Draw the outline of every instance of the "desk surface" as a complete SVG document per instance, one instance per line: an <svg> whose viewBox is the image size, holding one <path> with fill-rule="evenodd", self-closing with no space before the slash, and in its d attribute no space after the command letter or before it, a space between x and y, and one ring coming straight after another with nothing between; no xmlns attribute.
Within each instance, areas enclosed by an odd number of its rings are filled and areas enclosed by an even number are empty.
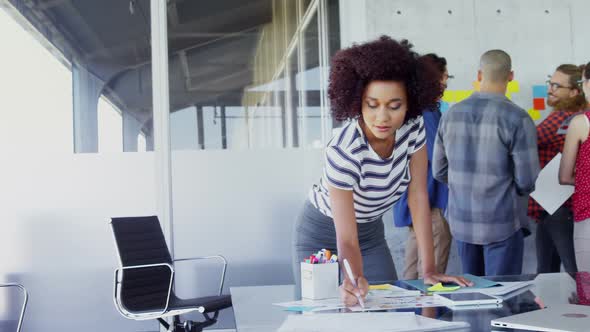
<svg viewBox="0 0 590 332"><path fill-rule="evenodd" d="M506 329L492 328L490 324L491 320L498 318L540 309L534 298L539 298L547 305L569 303L574 300L574 296L576 292L576 285L574 279L568 274L562 273L554 274L529 275L521 276L507 276L488 278L498 281L521 281L534 280L533 287L521 293L509 294L505 297L502 308L461 311L453 311L445 307L436 307L436 318L447 321L461 321L468 322L471 326L471 331L511 331ZM233 287L231 292L237 332L264 332L277 331L288 314L298 314L285 311L280 307L272 305L272 303L291 301L296 299L294 285ZM398 281L395 285L406 288L411 288L405 284ZM421 313L419 308L416 313Z"/></svg>

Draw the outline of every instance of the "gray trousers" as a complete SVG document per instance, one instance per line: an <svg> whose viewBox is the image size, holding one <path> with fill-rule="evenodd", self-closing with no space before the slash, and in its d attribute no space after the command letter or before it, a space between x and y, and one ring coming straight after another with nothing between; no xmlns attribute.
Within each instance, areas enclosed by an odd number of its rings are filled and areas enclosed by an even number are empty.
<svg viewBox="0 0 590 332"><path fill-rule="evenodd" d="M553 215L546 215L537 222L536 237L537 267L537 273L555 273L560 272L561 263L564 265L565 272L574 273L578 272L574 248L574 224L572 211L562 205Z"/></svg>
<svg viewBox="0 0 590 332"><path fill-rule="evenodd" d="M336 233L333 219L322 214L307 200L296 222L293 233L293 271L296 290L300 291L300 263L312 254L324 248L337 254ZM366 223L357 223L358 235L363 263L363 270L365 278L372 284L381 283L390 283L398 279L391 253L385 239L383 222L380 218L374 221Z"/></svg>

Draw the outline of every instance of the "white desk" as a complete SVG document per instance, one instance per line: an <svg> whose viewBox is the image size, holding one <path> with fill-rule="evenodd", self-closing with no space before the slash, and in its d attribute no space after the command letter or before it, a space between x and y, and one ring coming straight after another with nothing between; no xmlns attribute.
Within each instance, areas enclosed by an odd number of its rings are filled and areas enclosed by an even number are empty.
<svg viewBox="0 0 590 332"><path fill-rule="evenodd" d="M471 331L483 332L490 331L509 331L491 327L490 322L494 319L539 309L534 297L540 297L546 305L557 303L567 303L572 299L576 289L575 281L569 274L563 273L521 276L511 276L488 278L500 281L515 281L534 280L534 286L529 290L505 300L502 308L467 311L453 311L445 307L437 307L437 318L446 321L467 321L471 326ZM275 303L295 300L295 290L294 285L281 285L279 286L266 286L234 287L230 289L235 317L237 332L275 332L281 325L287 315L296 313L286 312L284 308L271 305ZM396 285L403 287L409 287L397 281Z"/></svg>

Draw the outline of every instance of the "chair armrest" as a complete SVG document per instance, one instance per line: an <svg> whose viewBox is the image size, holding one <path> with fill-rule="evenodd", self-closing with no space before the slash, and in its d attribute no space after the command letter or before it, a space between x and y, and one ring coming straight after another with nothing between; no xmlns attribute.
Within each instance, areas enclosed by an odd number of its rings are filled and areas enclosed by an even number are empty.
<svg viewBox="0 0 590 332"><path fill-rule="evenodd" d="M28 293L24 286L20 284L12 283L2 283L4 284L0 284L0 288L11 287L19 288L22 292L23 294L23 302L18 322L17 328L17 332L21 331L23 321L28 301Z"/></svg>
<svg viewBox="0 0 590 332"><path fill-rule="evenodd" d="M221 277L218 295L222 295L223 286L224 286L225 277L227 266L227 261L224 256L218 255L215 255L211 256L203 256L199 257L185 258L177 259L173 261L174 263L178 262L187 261L191 261L209 259L214 259L221 260L223 264L222 272L221 273Z"/></svg>
<svg viewBox="0 0 590 332"><path fill-rule="evenodd" d="M120 300L117 295L118 285L123 282L119 282L118 276L120 271L138 269L156 267L161 266L165 266L169 268L171 272L170 277L169 286L167 294L166 304L165 307L160 314L164 314L168 309L174 276L175 271L173 266L168 263L157 263L153 264L149 264L130 266L122 266L114 270L115 278L114 297L115 303L118 308L122 309L121 303L119 302ZM120 311L124 316L128 316L128 314Z"/></svg>

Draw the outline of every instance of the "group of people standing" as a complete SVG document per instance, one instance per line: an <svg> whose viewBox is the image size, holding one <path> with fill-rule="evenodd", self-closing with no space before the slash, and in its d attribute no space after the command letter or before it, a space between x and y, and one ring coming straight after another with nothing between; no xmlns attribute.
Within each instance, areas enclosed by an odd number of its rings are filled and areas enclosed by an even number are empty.
<svg viewBox="0 0 590 332"><path fill-rule="evenodd" d="M295 226L293 256L295 281L299 282L299 262L319 248L336 249L340 260L349 260L355 281L343 276L341 298L349 306L368 293L368 283L394 282L398 277L384 234L383 214L393 207L395 225L410 227L403 279L423 278L426 283L453 282L465 287L472 283L464 277L445 275L452 238L456 243L464 272L476 275L521 274L524 248L523 238L529 234L527 213L537 221L537 251L539 272L554 272L562 261L568 272L584 268L590 270L590 221L590 199L590 156L586 154L590 112L584 113L588 103L584 96L590 96L590 72L573 65L560 66L548 82L548 104L555 109L537 128L529 115L505 96L508 83L514 78L510 56L502 50L490 50L481 56L478 77L481 89L443 114L439 110L441 98L449 77L446 60L434 54L418 55L407 40L398 41L384 36L377 40L340 50L332 60L328 93L333 117L347 122L327 144L322 178L312 188ZM539 170L563 150L560 178L561 183L576 184L574 199L551 216L532 200L527 210L528 196L534 189ZM578 112L569 125L566 137L563 124Z"/></svg>

